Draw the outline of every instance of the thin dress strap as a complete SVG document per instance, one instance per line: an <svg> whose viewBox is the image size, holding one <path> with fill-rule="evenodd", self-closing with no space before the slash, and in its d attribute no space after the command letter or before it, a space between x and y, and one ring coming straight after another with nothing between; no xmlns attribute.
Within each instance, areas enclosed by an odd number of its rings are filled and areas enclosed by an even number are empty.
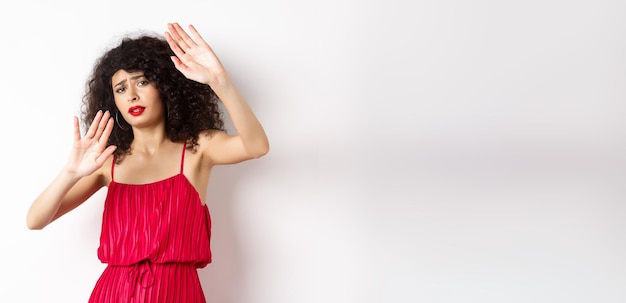
<svg viewBox="0 0 626 303"><path fill-rule="evenodd" d="M114 181L114 169L116 160L116 156L114 154L113 157L111 168L111 181Z"/></svg>
<svg viewBox="0 0 626 303"><path fill-rule="evenodd" d="M180 174L183 174L184 163L184 159L186 147L186 141L185 139L183 146L181 158L180 170Z"/></svg>

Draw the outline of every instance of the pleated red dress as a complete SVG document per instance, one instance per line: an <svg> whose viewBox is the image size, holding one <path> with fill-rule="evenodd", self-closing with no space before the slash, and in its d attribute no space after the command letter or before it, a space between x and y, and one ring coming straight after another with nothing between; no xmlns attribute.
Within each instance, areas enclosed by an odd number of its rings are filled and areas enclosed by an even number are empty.
<svg viewBox="0 0 626 303"><path fill-rule="evenodd" d="M94 287L89 300L90 303L159 303L182 302L189 303L206 302L197 271L211 262L210 238L211 234L211 221L208 207L202 204L198 193L183 173L185 147L184 143L181 159L180 171L177 175L158 181L146 184L126 184L116 182L114 178L114 163L111 169L112 180L105 200L98 258L107 265Z"/></svg>

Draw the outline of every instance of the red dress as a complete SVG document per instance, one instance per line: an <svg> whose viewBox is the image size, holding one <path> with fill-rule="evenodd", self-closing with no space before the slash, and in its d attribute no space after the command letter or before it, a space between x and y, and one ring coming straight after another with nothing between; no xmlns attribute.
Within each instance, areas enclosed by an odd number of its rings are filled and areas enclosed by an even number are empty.
<svg viewBox="0 0 626 303"><path fill-rule="evenodd" d="M158 303L181 302L191 303L206 302L197 272L197 268L202 268L211 262L210 238L211 232L211 221L208 207L202 204L198 193L183 173L185 146L181 158L180 172L176 175L162 180L146 184L125 184L114 181L114 163L111 169L112 180L105 200L98 258L104 263L108 264L96 284L89 299L89 303Z"/></svg>

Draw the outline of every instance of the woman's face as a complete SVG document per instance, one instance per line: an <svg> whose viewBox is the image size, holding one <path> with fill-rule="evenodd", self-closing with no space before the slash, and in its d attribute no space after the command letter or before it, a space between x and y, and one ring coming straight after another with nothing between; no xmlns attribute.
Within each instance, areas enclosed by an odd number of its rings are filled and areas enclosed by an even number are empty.
<svg viewBox="0 0 626 303"><path fill-rule="evenodd" d="M128 123L134 127L144 127L164 122L164 107L158 90L154 84L144 77L144 73L140 71L129 72L124 70L118 70L112 77L112 87L115 103L121 115Z"/></svg>

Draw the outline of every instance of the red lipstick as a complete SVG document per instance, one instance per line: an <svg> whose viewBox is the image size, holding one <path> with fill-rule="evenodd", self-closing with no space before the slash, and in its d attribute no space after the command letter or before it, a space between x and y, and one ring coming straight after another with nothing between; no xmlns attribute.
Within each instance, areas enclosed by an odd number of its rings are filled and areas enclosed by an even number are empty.
<svg viewBox="0 0 626 303"><path fill-rule="evenodd" d="M134 106L130 108L129 109L128 111L130 115L134 116L138 116L142 114L144 112L145 108L146 107L138 106Z"/></svg>

